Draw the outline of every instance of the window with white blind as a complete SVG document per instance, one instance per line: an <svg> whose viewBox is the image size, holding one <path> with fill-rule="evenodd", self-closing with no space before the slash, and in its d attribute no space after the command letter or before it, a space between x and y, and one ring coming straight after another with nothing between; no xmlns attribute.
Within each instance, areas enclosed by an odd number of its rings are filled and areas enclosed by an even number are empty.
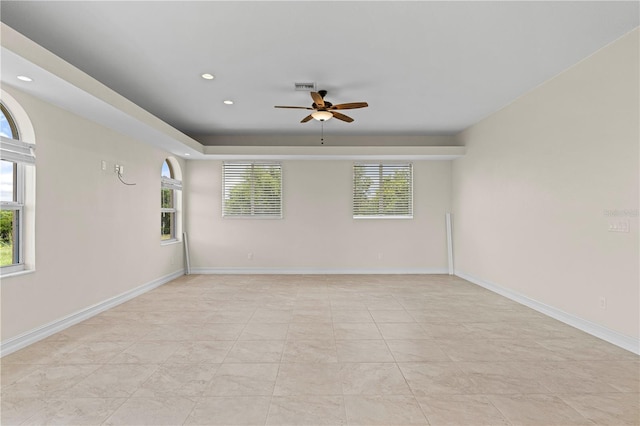
<svg viewBox="0 0 640 426"><path fill-rule="evenodd" d="M356 163L353 167L353 215L354 219L373 218L413 218L413 200L412 165L408 163Z"/></svg>
<svg viewBox="0 0 640 426"><path fill-rule="evenodd" d="M26 166L35 167L35 145L27 143L21 140L15 120L4 104L0 103L0 179L2 183L0 187L0 274L4 275L25 270L25 225L33 222L26 222L24 217L28 186L25 182L28 171Z"/></svg>
<svg viewBox="0 0 640 426"><path fill-rule="evenodd" d="M181 200L182 182L179 178L179 166L177 162L166 158L161 169L161 241L164 242L178 241L178 213L181 208Z"/></svg>
<svg viewBox="0 0 640 426"><path fill-rule="evenodd" d="M223 167L223 217L278 218L282 218L282 175L281 164L270 162L224 162Z"/></svg>

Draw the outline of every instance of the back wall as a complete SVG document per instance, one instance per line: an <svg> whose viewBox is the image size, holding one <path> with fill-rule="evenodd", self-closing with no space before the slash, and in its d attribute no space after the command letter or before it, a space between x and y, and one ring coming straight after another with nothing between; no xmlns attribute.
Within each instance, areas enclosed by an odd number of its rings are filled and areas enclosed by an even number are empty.
<svg viewBox="0 0 640 426"><path fill-rule="evenodd" d="M367 219L353 220L352 215L352 161L334 160L298 160L294 161L282 161L283 189L283 219L252 219L222 218L222 161L189 161L186 180L189 184L189 195L186 207L191 261L194 272L238 271L283 272L434 272L447 273L447 258L445 214L450 209L451 161L413 161L414 187L414 219Z"/></svg>

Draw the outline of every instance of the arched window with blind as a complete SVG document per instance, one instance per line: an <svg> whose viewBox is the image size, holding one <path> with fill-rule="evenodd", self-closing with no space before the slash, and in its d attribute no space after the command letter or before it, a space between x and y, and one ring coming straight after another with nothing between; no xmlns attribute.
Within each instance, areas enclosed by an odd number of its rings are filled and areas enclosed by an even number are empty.
<svg viewBox="0 0 640 426"><path fill-rule="evenodd" d="M31 187L26 184L27 168L35 166L35 145L22 140L16 120L4 102L0 102L0 232L0 270L2 275L20 271L25 269L25 228L34 221L25 221L25 205L27 197L27 191Z"/></svg>
<svg viewBox="0 0 640 426"><path fill-rule="evenodd" d="M179 240L180 230L179 214L181 209L182 189L181 173L177 161L168 158L162 163L161 176L161 242L170 242Z"/></svg>

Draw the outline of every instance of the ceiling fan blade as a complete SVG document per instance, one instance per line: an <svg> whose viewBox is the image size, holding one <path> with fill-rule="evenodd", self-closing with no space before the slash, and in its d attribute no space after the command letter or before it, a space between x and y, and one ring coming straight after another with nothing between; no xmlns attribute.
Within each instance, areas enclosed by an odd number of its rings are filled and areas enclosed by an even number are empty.
<svg viewBox="0 0 640 426"><path fill-rule="evenodd" d="M279 108L296 109L301 109L312 110L314 109L309 107L293 106L274 106L274 108Z"/></svg>
<svg viewBox="0 0 640 426"><path fill-rule="evenodd" d="M301 123L305 123L309 121L313 118L312 115L309 115L307 116L301 120Z"/></svg>
<svg viewBox="0 0 640 426"><path fill-rule="evenodd" d="M319 107L325 107L325 104L323 99L321 95L317 92L310 92L312 98L315 104Z"/></svg>
<svg viewBox="0 0 640 426"><path fill-rule="evenodd" d="M335 118L349 123L354 121L354 119L350 117L335 111L331 111L334 117Z"/></svg>
<svg viewBox="0 0 640 426"><path fill-rule="evenodd" d="M368 107L368 103L366 102L354 102L352 103L346 103L335 105L332 106L327 109L331 110L335 110L354 109Z"/></svg>

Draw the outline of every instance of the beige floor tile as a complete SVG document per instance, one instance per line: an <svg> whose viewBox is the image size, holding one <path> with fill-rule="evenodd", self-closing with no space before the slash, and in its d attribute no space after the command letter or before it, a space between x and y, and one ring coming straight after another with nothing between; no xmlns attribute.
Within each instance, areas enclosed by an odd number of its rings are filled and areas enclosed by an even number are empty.
<svg viewBox="0 0 640 426"><path fill-rule="evenodd" d="M334 340L287 340L282 357L282 363L314 363L337 362L336 344Z"/></svg>
<svg viewBox="0 0 640 426"><path fill-rule="evenodd" d="M461 279L444 275L279 275L189 275L176 280L0 360L2 408L1 424L100 423L107 415L114 424L266 424L427 424L506 424L639 424L640 357L632 354Z"/></svg>
<svg viewBox="0 0 640 426"><path fill-rule="evenodd" d="M59 395L78 383L97 369L100 365L43 365L10 385L2 387L2 398L9 397L35 398L40 397L54 397Z"/></svg>
<svg viewBox="0 0 640 426"><path fill-rule="evenodd" d="M343 396L275 396L272 398L266 425L347 425Z"/></svg>
<svg viewBox="0 0 640 426"><path fill-rule="evenodd" d="M153 426L168 425L181 425L189 415L195 405L195 401L192 399L175 397L162 397L158 398L130 398L119 407L107 420L103 425L134 425L138 426L145 425Z"/></svg>
<svg viewBox="0 0 640 426"><path fill-rule="evenodd" d="M571 395L558 395L561 399L576 410L584 417L598 425L609 425L613 426L622 425L640 425L640 394L634 393L614 393L610 394L593 394Z"/></svg>
<svg viewBox="0 0 640 426"><path fill-rule="evenodd" d="M231 340L237 340L245 328L245 324L230 324L208 323L200 327L195 332L194 339L192 340L199 341Z"/></svg>
<svg viewBox="0 0 640 426"><path fill-rule="evenodd" d="M198 339L196 338L200 330L200 326L179 324L158 324L150 326L150 331L141 339L147 341L193 341Z"/></svg>
<svg viewBox="0 0 640 426"><path fill-rule="evenodd" d="M456 364L452 362L430 362L428 363L400 363L399 366L403 374L415 396L423 396L433 394L473 394L480 393L478 385L473 382L468 376L464 374Z"/></svg>
<svg viewBox="0 0 640 426"><path fill-rule="evenodd" d="M431 395L423 397L416 397L430 425L435 426L491 426L508 425L510 424L485 395Z"/></svg>
<svg viewBox="0 0 640 426"><path fill-rule="evenodd" d="M340 375L340 365L336 363L294 363L290 364L281 364L273 394L279 396L304 395L342 395L342 381Z"/></svg>
<svg viewBox="0 0 640 426"><path fill-rule="evenodd" d="M57 363L66 365L75 364L99 364L107 362L114 358L131 346L133 342L108 342L85 342L81 343L57 359Z"/></svg>
<svg viewBox="0 0 640 426"><path fill-rule="evenodd" d="M415 323L377 323L378 327L385 340L411 340L430 339L432 338L429 333L425 330L421 324Z"/></svg>
<svg viewBox="0 0 640 426"><path fill-rule="evenodd" d="M35 343L11 354L2 357L1 362L3 366L14 364L55 364L68 353L80 345L79 341L52 341L47 340Z"/></svg>
<svg viewBox="0 0 640 426"><path fill-rule="evenodd" d="M638 380L637 369L635 375L630 375L630 369L616 369L616 363L608 361L587 362L566 361L568 362L551 362L538 364L536 369L540 383L553 393L609 393L621 391L634 392L633 385L638 386Z"/></svg>
<svg viewBox="0 0 640 426"><path fill-rule="evenodd" d="M287 323L287 324L291 321L293 314L293 309L256 309L253 315L248 322L255 323Z"/></svg>
<svg viewBox="0 0 640 426"><path fill-rule="evenodd" d="M480 393L489 394L534 394L549 393L549 390L539 382L537 370L539 365L533 362L469 362L467 363L456 363L457 367L469 378Z"/></svg>
<svg viewBox="0 0 640 426"><path fill-rule="evenodd" d="M237 396L235 397L214 397L200 398L192 412L185 422L184 425L241 425L245 426L254 425L264 425L268 414L271 398L266 396Z"/></svg>
<svg viewBox="0 0 640 426"><path fill-rule="evenodd" d="M278 372L279 365L274 363L246 363L242 364L222 364L215 374L212 380L208 385L204 392L203 396L263 396L272 395Z"/></svg>
<svg viewBox="0 0 640 426"><path fill-rule="evenodd" d="M334 340L334 326L330 323L290 323L287 334L287 340L307 340L311 339L324 340Z"/></svg>
<svg viewBox="0 0 640 426"><path fill-rule="evenodd" d="M294 309L291 322L296 323L332 323L332 314L330 309L303 309L298 308Z"/></svg>
<svg viewBox="0 0 640 426"><path fill-rule="evenodd" d="M478 340L457 340L439 339L438 344L441 350L453 361L512 361L515 351L509 347L508 343L496 344L496 341Z"/></svg>
<svg viewBox="0 0 640 426"><path fill-rule="evenodd" d="M336 340L337 357L339 362L393 362L395 361L385 341L381 340Z"/></svg>
<svg viewBox="0 0 640 426"><path fill-rule="evenodd" d="M154 364L105 364L65 391L63 396L76 398L89 397L106 398L129 397L157 370L158 366ZM72 366L75 368L81 367L79 366Z"/></svg>
<svg viewBox="0 0 640 426"><path fill-rule="evenodd" d="M370 313L367 309L359 309L347 310L341 309L337 310L335 308L332 312L332 319L334 323L369 323L374 322L372 317Z"/></svg>
<svg viewBox="0 0 640 426"><path fill-rule="evenodd" d="M238 340L233 346L224 359L224 363L279 363L282 357L285 341L283 340L258 340L246 341Z"/></svg>
<svg viewBox="0 0 640 426"><path fill-rule="evenodd" d="M4 396L4 394L0 400L0 424L5 425L17 425L21 424L37 414L46 408L46 400L41 398L26 398L11 396Z"/></svg>
<svg viewBox="0 0 640 426"><path fill-rule="evenodd" d="M239 340L282 340L286 339L287 333L290 325L286 323L250 323L245 326L239 337Z"/></svg>
<svg viewBox="0 0 640 426"><path fill-rule="evenodd" d="M382 339L382 335L380 333L375 323L339 323L334 325L334 332L336 340L359 340Z"/></svg>
<svg viewBox="0 0 640 426"><path fill-rule="evenodd" d="M370 310L371 315L376 323L411 323L415 322L414 318L410 314L404 310Z"/></svg>
<svg viewBox="0 0 640 426"><path fill-rule="evenodd" d="M158 364L163 362L175 352L179 346L179 343L174 341L165 342L155 341L143 341L132 344L118 355L111 358L108 362L110 364Z"/></svg>
<svg viewBox="0 0 640 426"><path fill-rule="evenodd" d="M21 425L31 425L35 426L48 425L96 425L101 424L123 404L127 400L124 398L72 398L70 399L53 399L47 400L44 409L38 411L25 422Z"/></svg>
<svg viewBox="0 0 640 426"><path fill-rule="evenodd" d="M243 324L248 322L254 314L254 310L219 310L213 312L206 316L205 322L210 323L228 323Z"/></svg>
<svg viewBox="0 0 640 426"><path fill-rule="evenodd" d="M387 426L396 425L427 425L428 423L417 402L413 396L395 395L373 396L351 395L344 395L347 420L349 425L383 425Z"/></svg>
<svg viewBox="0 0 640 426"><path fill-rule="evenodd" d="M400 371L396 363L347 363L341 364L340 375L342 379L342 387L344 395L411 395L411 391L404 377Z"/></svg>
<svg viewBox="0 0 640 426"><path fill-rule="evenodd" d="M591 360L608 360L612 359L627 360L633 360L638 358L638 356L621 348L612 345L590 336L586 336L581 338L557 339L538 339L537 342L544 347L563 359L580 361Z"/></svg>
<svg viewBox="0 0 640 426"><path fill-rule="evenodd" d="M183 396L190 397L201 396L207 388L219 367L219 364L163 364L142 384L132 396L137 397Z"/></svg>
<svg viewBox="0 0 640 426"><path fill-rule="evenodd" d="M450 361L450 358L440 349L436 340L430 339L432 340L385 340L396 362L432 362L436 361L445 362Z"/></svg>
<svg viewBox="0 0 640 426"><path fill-rule="evenodd" d="M510 422L520 425L556 425L560 426L575 425L592 425L592 423L555 395L490 395L488 397L491 401Z"/></svg>
<svg viewBox="0 0 640 426"><path fill-rule="evenodd" d="M179 347L164 361L169 364L178 364L182 363L186 364L201 363L222 363L235 342L233 341L204 341L182 342L177 342Z"/></svg>
<svg viewBox="0 0 640 426"><path fill-rule="evenodd" d="M34 371L40 368L43 365L37 364L5 364L2 362L0 362L0 389L10 385Z"/></svg>

